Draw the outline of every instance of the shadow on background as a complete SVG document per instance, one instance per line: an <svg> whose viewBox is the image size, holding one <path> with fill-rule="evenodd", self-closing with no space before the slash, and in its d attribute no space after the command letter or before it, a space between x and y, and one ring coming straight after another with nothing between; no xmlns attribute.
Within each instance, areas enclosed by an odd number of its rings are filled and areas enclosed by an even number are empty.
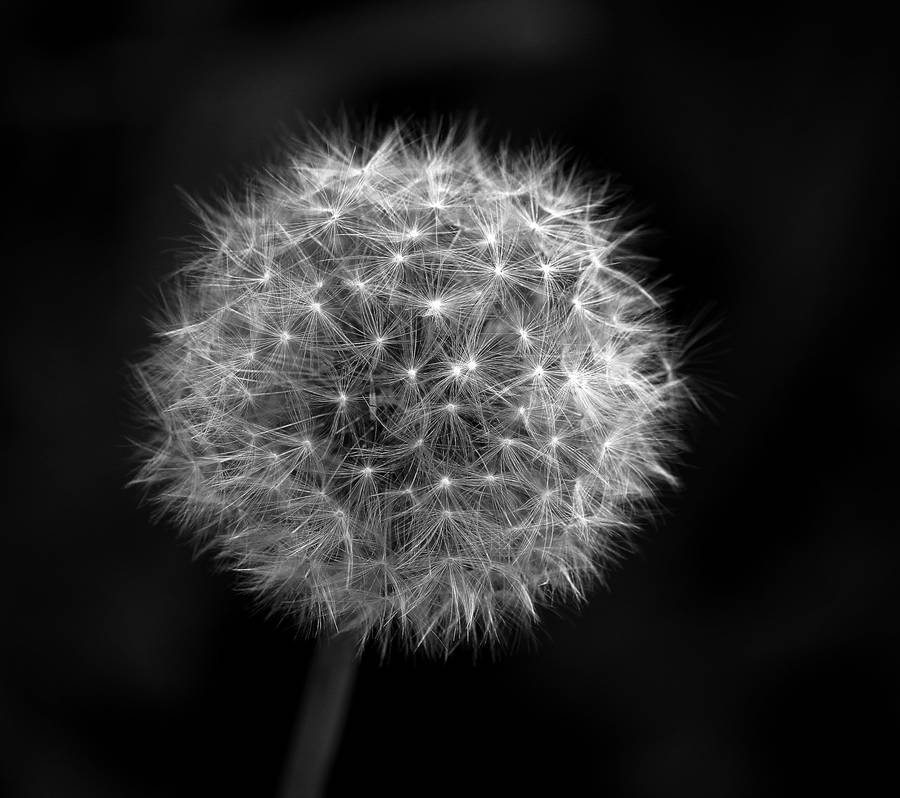
<svg viewBox="0 0 900 798"><path fill-rule="evenodd" d="M489 140L551 140L570 149L585 169L614 174L653 229L652 252L674 288L673 316L685 322L704 310L720 324L696 350L694 369L718 385L711 418L696 419L681 492L632 558L581 613L546 614L538 645L473 667L465 651L443 663L364 660L331 793L664 796L798 795L865 790L896 781L892 758L898 731L896 631L898 538L888 507L896 465L898 350L888 284L896 257L888 249L898 139L886 27L868 16L811 19L781 10L710 18L655 2L482 2L331 4L301 14L289 3L211 2L60 7L20 3L3 35L10 77L1 123L12 144L6 149L7 445L8 522L3 537L2 792L10 796L272 795L311 648L288 628L262 616L207 559L196 563L168 525L151 526L127 480L125 362L150 341L144 318L194 221L175 187L209 198L270 156L279 136L345 108L379 117L479 112Z"/></svg>

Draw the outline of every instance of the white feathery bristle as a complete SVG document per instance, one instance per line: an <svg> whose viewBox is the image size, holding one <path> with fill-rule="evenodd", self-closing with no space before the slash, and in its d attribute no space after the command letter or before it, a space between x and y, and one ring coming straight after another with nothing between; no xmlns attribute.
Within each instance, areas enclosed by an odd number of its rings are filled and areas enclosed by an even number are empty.
<svg viewBox="0 0 900 798"><path fill-rule="evenodd" d="M472 133L414 131L397 126L386 135L356 141L344 130L313 144L294 143L284 163L253 184L245 199L203 212L207 244L177 276L153 353L137 367L153 433L136 479L191 535L220 554L264 600L294 616L305 629L355 630L362 641L398 638L410 646L445 652L461 641L494 642L504 628L528 626L540 605L567 598L579 599L627 544L629 531L653 506L657 485L675 480L670 469L685 392L674 331L664 323L661 300L646 290L608 197L580 184L553 156L488 155Z"/></svg>

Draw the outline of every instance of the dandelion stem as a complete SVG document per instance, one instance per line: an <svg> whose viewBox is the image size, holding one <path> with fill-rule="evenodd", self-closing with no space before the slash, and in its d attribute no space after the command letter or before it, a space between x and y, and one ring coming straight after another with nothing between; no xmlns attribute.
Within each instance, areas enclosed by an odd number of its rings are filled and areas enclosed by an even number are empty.
<svg viewBox="0 0 900 798"><path fill-rule="evenodd" d="M325 793L331 768L340 739L357 669L357 640L351 635L344 633L333 637L321 636L317 642L291 739L281 783L280 798L321 798Z"/></svg>

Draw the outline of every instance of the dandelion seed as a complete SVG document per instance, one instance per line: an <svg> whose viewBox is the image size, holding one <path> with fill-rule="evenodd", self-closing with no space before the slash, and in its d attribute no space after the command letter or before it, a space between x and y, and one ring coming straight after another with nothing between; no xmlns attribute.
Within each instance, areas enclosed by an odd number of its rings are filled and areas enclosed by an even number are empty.
<svg viewBox="0 0 900 798"><path fill-rule="evenodd" d="M136 482L196 538L236 569L253 591L309 629L348 630L385 648L391 639L444 654L461 642L497 641L506 629L529 626L541 604L583 597L654 502L656 487L673 481L680 418L690 399L676 333L666 322L662 305L642 284L643 260L630 249L631 231L620 229L610 197L562 173L553 154L495 157L469 137L398 128L382 137L336 133L328 143L306 143L236 200L204 219L209 246L176 279L156 350L135 368L150 429Z"/></svg>

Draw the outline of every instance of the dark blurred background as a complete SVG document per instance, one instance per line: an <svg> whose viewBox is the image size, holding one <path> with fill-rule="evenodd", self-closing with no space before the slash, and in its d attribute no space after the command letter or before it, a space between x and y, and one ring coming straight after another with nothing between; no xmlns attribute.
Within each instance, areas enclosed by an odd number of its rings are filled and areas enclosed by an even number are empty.
<svg viewBox="0 0 900 798"><path fill-rule="evenodd" d="M693 369L707 383L710 414L694 419L680 495L584 611L547 614L536 646L473 665L465 650L444 663L365 657L331 784L331 795L495 795L712 796L866 794L895 785L899 710L897 636L899 534L890 503L896 493L898 365L894 236L897 128L892 28L855 4L826 17L753 4L711 15L664 2L490 2L298 3L234 0L57 5L33 0L6 8L2 45L8 69L2 108L6 332L7 504L1 578L0 793L9 796L265 796L274 794L312 646L258 611L166 524L153 526L127 481L125 361L151 339L144 318L194 221L178 190L209 198L269 158L280 135L347 109L388 121L395 116L479 112L488 141L542 139L569 148L586 170L613 174L656 233L647 243L675 292L672 318L716 325L695 347Z"/></svg>

